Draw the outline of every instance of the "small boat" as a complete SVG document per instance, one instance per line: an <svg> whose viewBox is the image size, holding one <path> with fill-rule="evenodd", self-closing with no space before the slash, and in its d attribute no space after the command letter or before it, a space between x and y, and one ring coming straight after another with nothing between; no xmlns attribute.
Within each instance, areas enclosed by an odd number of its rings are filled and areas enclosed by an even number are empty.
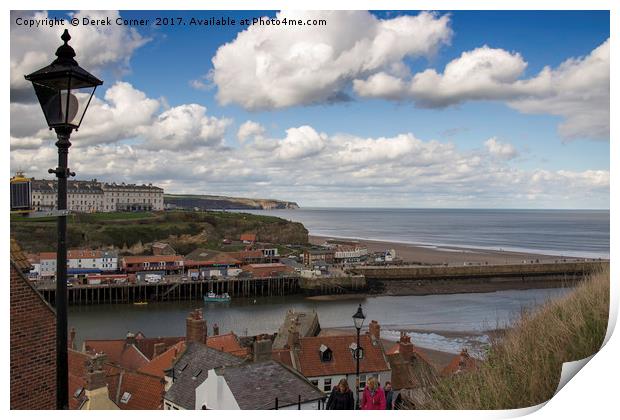
<svg viewBox="0 0 620 420"><path fill-rule="evenodd" d="M231 298L228 293L225 293L221 295L217 295L213 292L209 292L208 294L204 296L204 302L228 302L232 299Z"/></svg>
<svg viewBox="0 0 620 420"><path fill-rule="evenodd" d="M149 303L146 301L137 301L132 304L134 305L146 305Z"/></svg>

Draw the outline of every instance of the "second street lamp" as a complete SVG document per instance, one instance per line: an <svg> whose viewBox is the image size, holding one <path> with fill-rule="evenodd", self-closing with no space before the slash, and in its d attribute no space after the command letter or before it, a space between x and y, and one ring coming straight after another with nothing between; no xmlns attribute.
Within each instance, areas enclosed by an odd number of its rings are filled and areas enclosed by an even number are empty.
<svg viewBox="0 0 620 420"><path fill-rule="evenodd" d="M57 136L58 160L58 167L47 172L55 174L58 179L58 229L56 285L55 306L56 310L57 382L57 409L68 409L68 361L67 338L67 249L66 239L67 187L67 177L76 175L68 169L68 152L71 145L70 138L71 132L78 129L97 87L103 82L79 66L75 59L75 52L68 42L71 38L66 28L61 38L64 42L56 51L57 58L49 65L25 76L26 80L32 82L36 95L44 114L48 127L55 130Z"/></svg>
<svg viewBox="0 0 620 420"><path fill-rule="evenodd" d="M361 304L360 303L357 312L352 316L357 333L357 341L354 355L356 360L356 391L355 395L356 399L355 404L355 409L359 409L359 391L360 383L359 379L360 373L360 360L363 354L362 350L360 346L360 332L366 317L363 312Z"/></svg>

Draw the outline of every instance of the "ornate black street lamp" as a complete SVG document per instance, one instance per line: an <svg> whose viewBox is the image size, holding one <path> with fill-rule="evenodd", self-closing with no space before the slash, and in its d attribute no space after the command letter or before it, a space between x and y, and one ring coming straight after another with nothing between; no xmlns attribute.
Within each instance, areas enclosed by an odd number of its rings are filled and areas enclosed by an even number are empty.
<svg viewBox="0 0 620 420"><path fill-rule="evenodd" d="M360 383L359 379L360 373L360 360L362 356L363 352L360 346L360 332L366 317L363 312L361 304L360 303L356 313L352 316L357 333L357 341L355 350L354 354L356 361L356 385L355 383L356 391L355 395L356 399L355 404L355 409L359 409L359 391Z"/></svg>
<svg viewBox="0 0 620 420"><path fill-rule="evenodd" d="M49 65L25 76L26 80L32 82L35 92L44 114L49 128L55 130L57 136L58 160L58 167L47 172L55 174L58 179L58 235L56 288L55 305L56 309L57 375L57 409L68 409L68 362L67 339L67 246L66 242L67 178L76 175L68 169L68 155L71 131L78 129L94 94L96 87L103 84L103 82L79 66L75 59L75 52L68 42L71 38L66 28L61 38L65 43L56 50L57 58Z"/></svg>

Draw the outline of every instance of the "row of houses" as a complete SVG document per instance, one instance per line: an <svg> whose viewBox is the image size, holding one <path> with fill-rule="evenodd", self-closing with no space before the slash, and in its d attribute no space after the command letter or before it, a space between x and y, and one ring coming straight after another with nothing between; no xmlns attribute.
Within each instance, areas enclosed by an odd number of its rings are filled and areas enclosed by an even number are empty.
<svg viewBox="0 0 620 420"><path fill-rule="evenodd" d="M67 200L67 209L74 212L105 212L128 211L156 211L164 209L164 189L150 184L139 185L135 184L99 182L96 178L89 181L68 181ZM33 209L37 211L49 211L57 208L57 180L31 179L30 196Z"/></svg>
<svg viewBox="0 0 620 420"><path fill-rule="evenodd" d="M132 278L140 278L149 273L156 273L162 276L169 275L185 275L192 279L202 279L216 277L236 277L245 271L254 277L268 277L295 272L292 268L279 262L278 248L271 248L225 252L200 248L185 256L164 252L154 243L153 248L155 255L119 256L116 252L108 250L87 250L73 249L68 251L67 258L68 275L75 277L93 275L119 273L125 274ZM31 278L45 280L55 278L56 273L57 257L55 252L44 252L28 255L32 267L30 274Z"/></svg>
<svg viewBox="0 0 620 420"><path fill-rule="evenodd" d="M367 246L355 241L329 240L320 247L311 248L304 250L303 257L303 261L304 265L311 267L335 264L355 263L366 259L369 253Z"/></svg>
<svg viewBox="0 0 620 420"><path fill-rule="evenodd" d="M140 333L128 333L125 338L113 340L86 340L76 349L74 329L70 335L70 391L72 408L103 406L125 409L154 409L177 410L210 409L324 409L326 399L341 379L345 378L353 389L356 383L355 334L322 334L316 313L287 312L283 326L275 335L263 334L253 337L239 337L232 332L220 334L218 325L214 324L211 335L201 310L194 310L186 317L186 336L149 338ZM367 332L359 338L363 356L360 362L359 393L363 390L369 378L375 377L382 385L389 381L405 401L413 402L441 375L453 375L476 368L476 361L465 351L456 357L440 372L422 351L414 346L407 334L402 333L398 342L385 348L379 324L372 320ZM96 403L92 401L94 393L85 385L94 381L87 376L94 372L100 377L95 383L103 390L98 395L107 396ZM84 369L89 364L99 366Z"/></svg>

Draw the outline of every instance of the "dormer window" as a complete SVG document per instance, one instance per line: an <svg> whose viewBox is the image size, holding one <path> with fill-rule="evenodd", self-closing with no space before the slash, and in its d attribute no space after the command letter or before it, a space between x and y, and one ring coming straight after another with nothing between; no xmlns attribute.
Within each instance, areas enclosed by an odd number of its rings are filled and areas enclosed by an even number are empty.
<svg viewBox="0 0 620 420"><path fill-rule="evenodd" d="M323 362L328 362L332 361L333 351L323 344L319 347L321 360Z"/></svg>

